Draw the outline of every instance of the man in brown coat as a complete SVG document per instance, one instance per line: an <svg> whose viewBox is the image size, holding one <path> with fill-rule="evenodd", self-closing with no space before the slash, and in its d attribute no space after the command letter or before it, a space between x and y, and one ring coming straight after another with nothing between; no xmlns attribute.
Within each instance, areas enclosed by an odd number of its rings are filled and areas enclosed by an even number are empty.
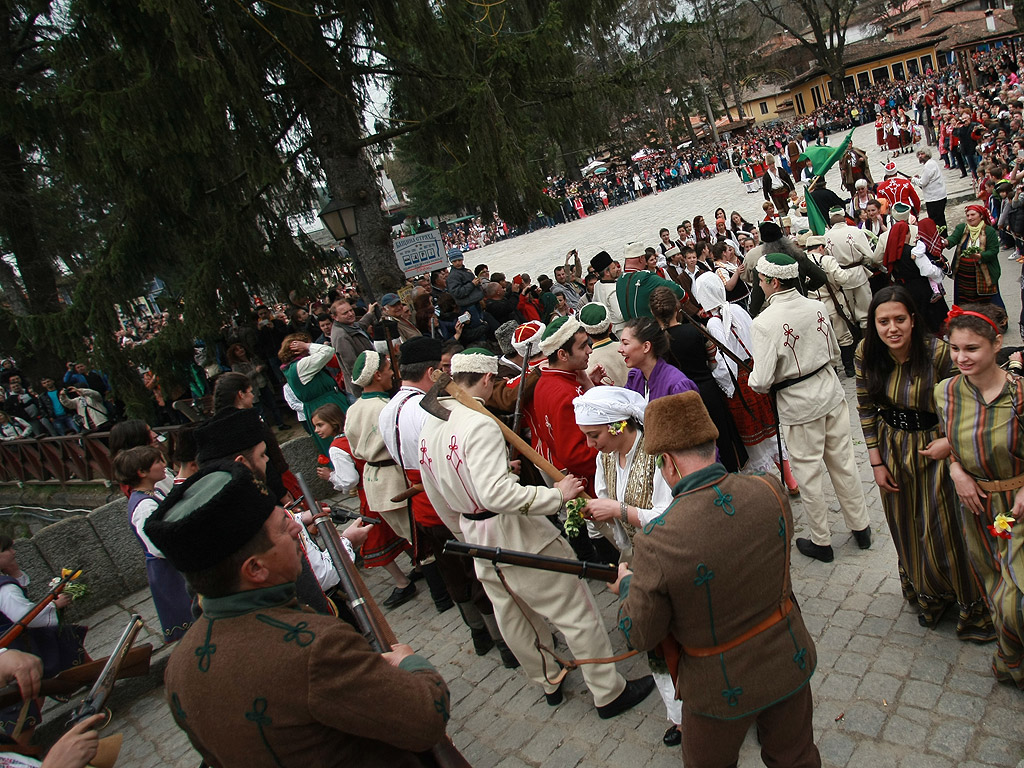
<svg viewBox="0 0 1024 768"><path fill-rule="evenodd" d="M734 764L750 724L756 723L765 764L797 768L818 768L822 762L813 741L810 678L816 666L816 651L791 590L789 559L793 523L787 496L775 478L729 474L715 459L716 429L697 393L690 392L656 399L645 410L645 450L658 456L664 478L673 488L674 501L662 516L649 524L634 538L634 574L621 564L619 581L611 587L622 596L619 625L632 647L649 651L664 641L679 650L676 694L684 703L682 751L687 768L712 768Z"/></svg>
<svg viewBox="0 0 1024 768"><path fill-rule="evenodd" d="M166 691L173 717L208 765L224 768L276 768L280 766L417 767L423 765L416 753L428 750L443 737L449 704L448 686L434 668L407 645L394 645L389 653L377 654L353 627L335 617L316 614L295 600L293 582L300 572L299 524L256 483L251 472L239 463L202 470L174 489L146 523L146 534L203 598L204 613L174 649L165 674Z"/></svg>

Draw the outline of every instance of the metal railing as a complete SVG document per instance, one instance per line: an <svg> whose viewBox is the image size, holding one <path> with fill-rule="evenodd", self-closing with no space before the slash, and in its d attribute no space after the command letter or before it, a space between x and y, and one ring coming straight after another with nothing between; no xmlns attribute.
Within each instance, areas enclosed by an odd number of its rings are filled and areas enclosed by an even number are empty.
<svg viewBox="0 0 1024 768"><path fill-rule="evenodd" d="M116 484L112 475L112 458L109 447L109 431L84 434L0 441L0 485L20 484L71 484L104 482L110 485ZM181 428L180 426L153 428L157 433L166 434Z"/></svg>

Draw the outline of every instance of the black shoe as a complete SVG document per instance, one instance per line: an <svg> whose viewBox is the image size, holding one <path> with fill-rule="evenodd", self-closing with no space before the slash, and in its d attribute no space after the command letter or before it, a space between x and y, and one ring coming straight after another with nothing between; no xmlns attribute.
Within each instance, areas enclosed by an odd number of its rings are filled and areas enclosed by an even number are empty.
<svg viewBox="0 0 1024 768"><path fill-rule="evenodd" d="M868 549L871 545L871 531L869 526L861 530L852 532L855 539L860 549Z"/></svg>
<svg viewBox="0 0 1024 768"><path fill-rule="evenodd" d="M834 552L832 546L822 546L814 544L811 540L804 538L796 538L797 549L804 555L823 562L828 563L834 561Z"/></svg>
<svg viewBox="0 0 1024 768"><path fill-rule="evenodd" d="M851 366L844 367L844 371L846 378L854 378L856 374L855 367Z"/></svg>
<svg viewBox="0 0 1024 768"><path fill-rule="evenodd" d="M447 611L454 607L454 602L449 596L445 595L444 597L434 600L435 607L439 614Z"/></svg>
<svg viewBox="0 0 1024 768"><path fill-rule="evenodd" d="M520 667L520 663L515 655L503 640L496 640L495 642L498 648L504 667L508 669L515 669Z"/></svg>
<svg viewBox="0 0 1024 768"><path fill-rule="evenodd" d="M680 746L682 734L678 726L672 725L665 733L663 737L663 743L669 747L675 747Z"/></svg>
<svg viewBox="0 0 1024 768"><path fill-rule="evenodd" d="M471 634L475 652L477 656L484 656L495 646L495 642L490 635L486 628L471 629Z"/></svg>
<svg viewBox="0 0 1024 768"><path fill-rule="evenodd" d="M622 693L613 701L608 704L597 707L597 711L600 718L607 719L614 717L631 708L645 699L655 688L653 676L649 675L635 680L628 681Z"/></svg>
<svg viewBox="0 0 1024 768"><path fill-rule="evenodd" d="M564 682L564 678L557 688L554 692L550 693L545 692L545 697L546 701L549 706L557 706L562 703L563 699L562 687Z"/></svg>
<svg viewBox="0 0 1024 768"><path fill-rule="evenodd" d="M404 588L394 588L390 596L383 601L382 606L389 608L394 608L399 606L412 599L417 594L417 589L415 585L411 583Z"/></svg>

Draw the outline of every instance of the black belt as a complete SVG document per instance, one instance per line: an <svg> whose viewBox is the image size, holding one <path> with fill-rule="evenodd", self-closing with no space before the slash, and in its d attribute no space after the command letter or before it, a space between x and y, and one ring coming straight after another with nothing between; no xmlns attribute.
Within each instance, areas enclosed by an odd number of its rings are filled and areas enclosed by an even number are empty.
<svg viewBox="0 0 1024 768"><path fill-rule="evenodd" d="M892 408L888 409L879 409L878 414L888 425L896 429L908 431L925 431L935 429L939 424L939 419L936 413L911 409Z"/></svg>
<svg viewBox="0 0 1024 768"><path fill-rule="evenodd" d="M497 513L486 511L475 513L463 513L462 517L472 521L481 521L493 518L497 516Z"/></svg>
<svg viewBox="0 0 1024 768"><path fill-rule="evenodd" d="M860 263L855 263L848 265L840 265L840 269L847 270L865 266Z"/></svg>
<svg viewBox="0 0 1024 768"><path fill-rule="evenodd" d="M392 459L385 459L387 460L375 461L367 461L366 465L377 468L392 466L397 466L396 460Z"/></svg>
<svg viewBox="0 0 1024 768"><path fill-rule="evenodd" d="M827 363L812 372L792 379L788 379L770 386L770 391L774 393L806 380L814 376L828 367L829 363Z"/></svg>

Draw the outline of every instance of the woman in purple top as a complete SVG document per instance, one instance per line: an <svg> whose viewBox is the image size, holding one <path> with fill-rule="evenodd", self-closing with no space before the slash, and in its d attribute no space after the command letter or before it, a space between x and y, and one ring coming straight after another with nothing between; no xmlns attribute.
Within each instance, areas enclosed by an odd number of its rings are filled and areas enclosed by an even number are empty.
<svg viewBox="0 0 1024 768"><path fill-rule="evenodd" d="M669 348L668 339L658 323L650 317L637 317L628 321L622 331L619 351L629 369L626 387L644 396L649 402L657 398L689 391L699 391L697 385L677 368L665 361Z"/></svg>

